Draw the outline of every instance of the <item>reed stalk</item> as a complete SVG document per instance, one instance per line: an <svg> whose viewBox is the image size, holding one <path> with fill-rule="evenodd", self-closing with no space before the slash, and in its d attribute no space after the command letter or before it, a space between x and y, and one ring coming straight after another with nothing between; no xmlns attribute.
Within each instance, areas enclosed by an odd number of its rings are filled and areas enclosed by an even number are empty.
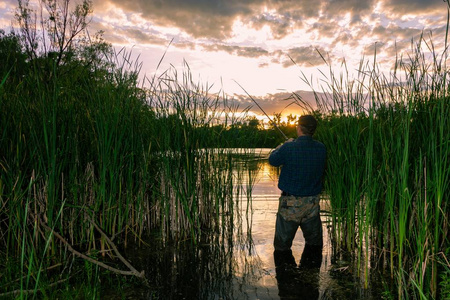
<svg viewBox="0 0 450 300"><path fill-rule="evenodd" d="M374 63L361 63L358 77L354 79L345 73L336 75L331 67L324 80L326 84L318 89L305 79L316 92L317 110L308 109L319 118L321 125L318 129L317 138L326 144L328 151L328 164L325 189L330 198L332 210L331 217L335 247L354 253L366 286L369 282L369 262L384 252L386 260L377 266L389 268L391 276L396 282L398 298L434 299L440 295L440 272L436 256L448 250L448 205L444 200L444 195L449 192L450 172L448 159L450 155L449 140L450 125L448 119L449 112L448 77L445 65L447 54L446 48L440 55L436 52L433 42L422 37L412 42L411 53L407 58L397 57L394 70L388 75L381 73L374 54ZM299 99L298 104L308 110ZM359 264L364 258L364 265Z"/></svg>
<svg viewBox="0 0 450 300"><path fill-rule="evenodd" d="M2 295L16 295L15 290L25 291L20 296L26 298L31 286L36 293L54 293L51 276L59 276L57 283L71 285L73 272L81 272L77 284L81 285L84 277L91 286L84 291L90 295L93 289L99 289L100 277L92 278L92 266L86 268L83 263L72 263L74 253L79 253L88 266L94 261L107 265L116 255L107 237L113 237L115 243L125 246L132 240L141 242L144 237L156 235L167 243L179 243L187 239L196 245L203 237L204 233L217 231L224 236L231 236L234 229L235 192L232 188L239 182L233 174L237 168L231 153L213 149L219 137L209 126L218 122L217 116L234 114L222 96L208 93L209 87L194 83L188 67L180 76L176 70L167 71L165 76L153 79L150 88L139 87L138 78L140 64L132 61L130 53L122 51L105 55L105 62L92 69L76 59L70 65L59 65L44 57L31 60L22 70L28 75L19 80L9 72L0 74L2 81L0 88L0 193L0 254L8 259L0 259ZM42 272L52 265L58 265L59 274ZM45 234L45 225L57 232L60 238ZM104 235L94 228L93 222L98 225ZM90 212L92 220L86 218L85 210ZM67 244L75 251L66 253ZM228 121L224 126L234 125Z"/></svg>

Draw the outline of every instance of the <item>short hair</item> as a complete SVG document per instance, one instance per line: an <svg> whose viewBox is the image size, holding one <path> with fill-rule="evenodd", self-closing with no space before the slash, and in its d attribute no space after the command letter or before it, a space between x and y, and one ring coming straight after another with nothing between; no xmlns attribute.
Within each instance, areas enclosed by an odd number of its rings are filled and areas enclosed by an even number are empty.
<svg viewBox="0 0 450 300"><path fill-rule="evenodd" d="M299 125L301 129L304 134L313 136L312 135L314 134L317 127L317 120L311 115L303 115L305 116L301 116L298 121L298 127Z"/></svg>

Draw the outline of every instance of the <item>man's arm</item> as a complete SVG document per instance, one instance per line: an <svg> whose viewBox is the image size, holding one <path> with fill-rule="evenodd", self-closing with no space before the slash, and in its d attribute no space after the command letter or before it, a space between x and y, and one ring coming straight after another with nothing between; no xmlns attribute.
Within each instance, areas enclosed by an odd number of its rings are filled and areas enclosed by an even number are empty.
<svg viewBox="0 0 450 300"><path fill-rule="evenodd" d="M283 165L284 163L284 158L283 151L284 153L283 147L286 143L291 142L295 139L290 138L292 139L287 140L285 143L281 144L274 149L271 153L269 157L269 163L273 166L277 167Z"/></svg>

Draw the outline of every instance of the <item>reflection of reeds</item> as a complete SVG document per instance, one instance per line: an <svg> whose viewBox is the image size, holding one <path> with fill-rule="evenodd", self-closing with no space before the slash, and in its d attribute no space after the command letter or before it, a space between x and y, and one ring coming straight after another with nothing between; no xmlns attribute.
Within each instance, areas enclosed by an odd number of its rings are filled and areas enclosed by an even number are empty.
<svg viewBox="0 0 450 300"><path fill-rule="evenodd" d="M330 197L332 209L333 237L337 247L355 252L366 282L369 283L369 269L376 266L389 268L391 276L397 279L398 297L426 298L438 296L440 284L445 278L441 276L438 257L448 255L449 204L444 198L450 191L450 116L448 72L446 66L447 52L435 53L432 42L421 39L414 44L413 54L406 59L398 58L390 77L386 77L380 72L377 65L361 65L358 78L353 80L345 76L336 77L332 70L322 94L317 93L318 111L313 112L322 120L316 136L328 146L328 167L326 181L326 192ZM449 264L444 267L448 275Z"/></svg>

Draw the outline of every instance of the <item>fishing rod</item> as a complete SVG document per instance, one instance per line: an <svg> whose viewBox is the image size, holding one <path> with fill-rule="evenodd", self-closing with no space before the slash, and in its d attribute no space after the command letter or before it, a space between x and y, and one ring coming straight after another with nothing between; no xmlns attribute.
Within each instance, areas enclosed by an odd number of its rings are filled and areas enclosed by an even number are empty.
<svg viewBox="0 0 450 300"><path fill-rule="evenodd" d="M259 108L265 115L278 131L282 134L286 141L288 138L284 133L277 125L276 123L272 121L272 120L259 104L256 101L239 83L235 80L233 80L236 84L240 86L241 88L248 96Z"/></svg>

